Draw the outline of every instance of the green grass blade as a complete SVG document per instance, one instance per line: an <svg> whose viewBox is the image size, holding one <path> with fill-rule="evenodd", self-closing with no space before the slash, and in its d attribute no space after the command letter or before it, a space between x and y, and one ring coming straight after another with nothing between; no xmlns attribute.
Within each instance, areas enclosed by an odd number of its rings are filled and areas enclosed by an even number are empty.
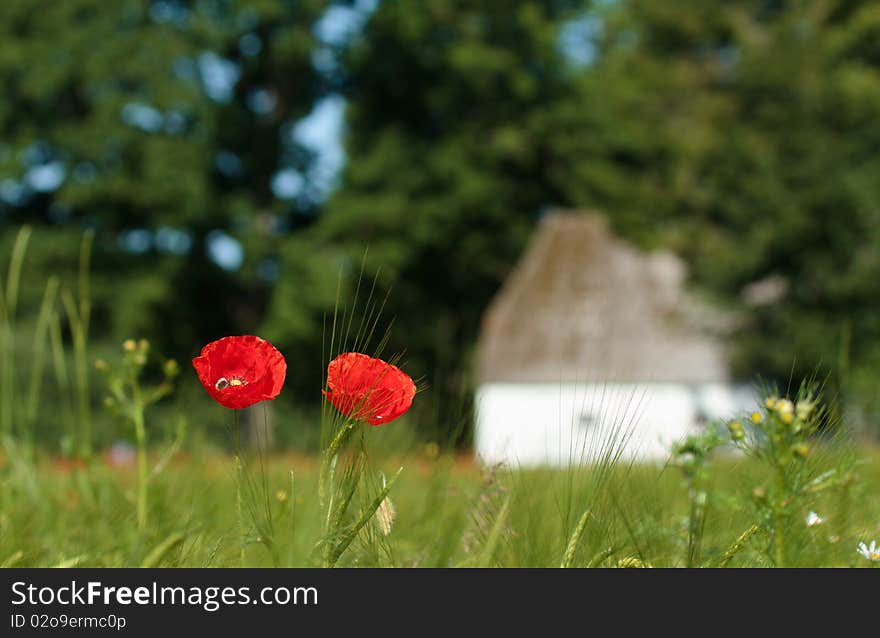
<svg viewBox="0 0 880 638"><path fill-rule="evenodd" d="M746 545L751 538L760 531L760 527L757 525L753 525L743 533L728 549L724 554L719 562L719 567L727 567L731 561Z"/></svg>
<svg viewBox="0 0 880 638"><path fill-rule="evenodd" d="M561 563L559 568L570 568L573 563L575 554L586 526L591 514L589 510L585 510L582 515L576 527L569 540Z"/></svg>
<svg viewBox="0 0 880 638"><path fill-rule="evenodd" d="M52 312L55 302L58 286L58 279L51 276L47 283L36 324L33 342L33 364L28 397L26 422L29 429L33 428L36 419L40 396L45 357L46 341L49 330ZM32 436L33 432L27 433Z"/></svg>
<svg viewBox="0 0 880 638"><path fill-rule="evenodd" d="M143 560L141 566L143 568L152 568L157 566L165 557L168 554L178 546L183 543L185 536L181 533L177 532L172 534L153 549Z"/></svg>
<svg viewBox="0 0 880 638"><path fill-rule="evenodd" d="M479 560L478 567L489 567L494 560L503 531L507 521L511 497L508 495L499 511L492 528L488 536Z"/></svg>
<svg viewBox="0 0 880 638"><path fill-rule="evenodd" d="M20 230L13 245L7 277L6 296L6 310L9 320L13 321L15 316L18 300L18 295L23 263L31 233L31 228L28 226L23 226Z"/></svg>
<svg viewBox="0 0 880 638"><path fill-rule="evenodd" d="M401 467L380 491L370 504L370 506L363 511L358 521L347 530L331 552L326 566L330 567L334 566L342 554L348 547L360 531L369 521L374 515L404 469Z"/></svg>
<svg viewBox="0 0 880 638"><path fill-rule="evenodd" d="M71 557L71 558L62 560L55 564L50 567L55 568L60 568L62 569L75 567L85 560L86 560L87 556L86 554Z"/></svg>

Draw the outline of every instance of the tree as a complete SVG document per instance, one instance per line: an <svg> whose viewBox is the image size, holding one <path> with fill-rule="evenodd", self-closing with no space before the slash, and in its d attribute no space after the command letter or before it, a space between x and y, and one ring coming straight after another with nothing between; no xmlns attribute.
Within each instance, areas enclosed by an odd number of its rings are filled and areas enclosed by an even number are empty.
<svg viewBox="0 0 880 638"><path fill-rule="evenodd" d="M694 5L668 0L633 0L616 3L438 1L382 3L349 55L348 163L339 189L312 230L288 242L283 261L284 276L273 298L268 326L279 338L296 344L317 333L335 298L310 296L311 281L331 280L344 265L349 294L361 253L369 245L368 274L381 267L380 282L393 287L387 314L396 318L391 350L405 351L413 372L426 378L441 406L438 430L449 428L449 410L465 383L481 314L517 258L538 214L552 206L594 208L607 214L617 231L645 247L671 247L691 263L693 284L739 316L734 363L739 377L787 381L830 372L833 386L846 374L849 394L861 403L876 395L880 326L876 321L880 281L880 167L875 152L880 136L880 79L877 73L880 15L873 3L839 0L825 3L715 0Z"/></svg>
<svg viewBox="0 0 880 638"><path fill-rule="evenodd" d="M541 178L541 166L552 149L536 136L534 114L566 93L565 66L555 43L560 20L575 3L435 0L427 2L383 2L345 58L348 76L347 145L348 159L339 190L328 201L317 224L304 235L289 239L281 278L275 292L267 329L275 338L294 345L317 365L292 372L290 383L313 384L321 352L310 341L333 308L336 275L343 269L343 300L351 299L365 249L365 280L377 275L379 292L391 288L384 316L394 321L388 351L403 352L406 369L433 390L436 422L418 421L427 436L444 436L456 429L455 419L469 411L462 402L469 389L468 362L483 310L517 258L542 207L558 198ZM330 294L313 294L316 280Z"/></svg>
<svg viewBox="0 0 880 638"><path fill-rule="evenodd" d="M27 222L37 227L27 275L35 285L24 287L38 296L47 271L62 272L75 262L80 228L96 228L95 283L97 333L117 338L152 334L166 351L186 355L207 339L256 326L272 283L275 245L282 230L316 205L305 198L290 201L273 190L273 180L282 168L305 173L312 156L289 135L293 123L306 114L324 88L310 58L316 43L311 30L329 1L237 0L222 2L68 0L64 2L11 0L0 3L0 82L5 87L0 107L0 229Z"/></svg>
<svg viewBox="0 0 880 638"><path fill-rule="evenodd" d="M705 2L696 7L672 1L631 0L607 13L596 65L578 78L579 94L568 104L560 103L548 117L546 133L565 160L554 178L555 187L576 201L599 206L611 216L620 231L649 243L671 246L691 263L694 283L742 317L734 342L736 371L746 379L758 374L781 383L830 374L831 392L840 389L857 404L875 403L880 357L880 325L876 320L880 297L880 163L875 152L880 139L880 10L871 2Z"/></svg>

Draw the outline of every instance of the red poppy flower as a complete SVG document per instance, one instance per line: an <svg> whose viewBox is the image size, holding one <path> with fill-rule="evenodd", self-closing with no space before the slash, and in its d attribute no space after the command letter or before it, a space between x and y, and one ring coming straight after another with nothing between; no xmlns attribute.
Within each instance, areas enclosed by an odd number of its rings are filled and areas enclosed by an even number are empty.
<svg viewBox="0 0 880 638"><path fill-rule="evenodd" d="M409 376L393 365L360 353L344 353L335 358L328 366L328 390L323 393L331 403L341 412L356 419L364 420L374 426L390 422L404 414L410 407L416 391L415 384Z"/></svg>
<svg viewBox="0 0 880 638"><path fill-rule="evenodd" d="M274 399L280 392L284 382L287 367L283 355L269 342L259 337L248 335L225 337L204 346L199 357L192 360L201 383L213 399L225 407L233 409L242 409L262 401Z"/></svg>

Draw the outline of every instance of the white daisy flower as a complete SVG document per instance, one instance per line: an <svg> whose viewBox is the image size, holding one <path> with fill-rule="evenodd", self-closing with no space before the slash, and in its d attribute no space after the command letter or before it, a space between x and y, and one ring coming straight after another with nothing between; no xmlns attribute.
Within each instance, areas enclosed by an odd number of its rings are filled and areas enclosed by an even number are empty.
<svg viewBox="0 0 880 638"><path fill-rule="evenodd" d="M805 523L807 527L814 527L820 525L825 522L825 518L821 517L811 510L806 517Z"/></svg>
<svg viewBox="0 0 880 638"><path fill-rule="evenodd" d="M871 541L870 545L868 546L863 542L860 543L857 551L865 558L872 561L880 561L880 548L875 541Z"/></svg>

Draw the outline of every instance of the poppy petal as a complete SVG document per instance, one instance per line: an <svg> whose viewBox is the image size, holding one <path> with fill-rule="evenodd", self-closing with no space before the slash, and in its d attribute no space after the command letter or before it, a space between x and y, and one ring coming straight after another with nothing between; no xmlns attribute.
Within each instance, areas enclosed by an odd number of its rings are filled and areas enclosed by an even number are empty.
<svg viewBox="0 0 880 638"><path fill-rule="evenodd" d="M373 358L361 353L343 353L328 364L328 390L323 392L325 397L342 413L353 418L366 421L373 426L387 423L403 415L411 406L416 390L415 384L408 375L395 366L380 359Z"/></svg>
<svg viewBox="0 0 880 638"><path fill-rule="evenodd" d="M268 341L253 335L223 337L204 346L199 357L192 360L200 382L211 397L226 408L241 409L265 400L272 400L280 393L286 374L286 363L282 354Z"/></svg>

